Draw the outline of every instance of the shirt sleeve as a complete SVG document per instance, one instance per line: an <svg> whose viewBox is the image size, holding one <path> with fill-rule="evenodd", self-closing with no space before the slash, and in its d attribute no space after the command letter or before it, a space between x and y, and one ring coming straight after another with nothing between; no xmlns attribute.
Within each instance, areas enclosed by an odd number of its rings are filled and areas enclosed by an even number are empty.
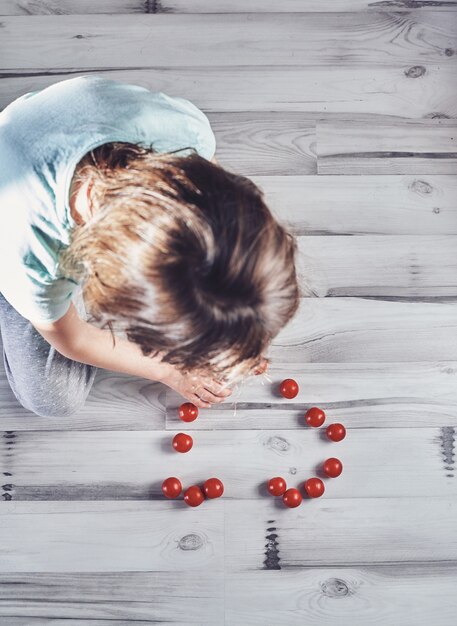
<svg viewBox="0 0 457 626"><path fill-rule="evenodd" d="M188 112L197 120L196 135L197 150L205 159L210 160L215 155L216 147L216 138L207 115L194 104L190 101L180 97L174 98L174 99L181 102L183 106L187 108Z"/></svg>
<svg viewBox="0 0 457 626"><path fill-rule="evenodd" d="M161 91L149 92L141 99L142 103L139 108L139 114L135 115L131 120L136 133L144 138L146 142L152 141L155 148L164 152L173 151L178 148L192 147L196 150L198 154L209 160L214 156L216 148L216 138L207 115L188 99L177 96L171 96Z"/></svg>

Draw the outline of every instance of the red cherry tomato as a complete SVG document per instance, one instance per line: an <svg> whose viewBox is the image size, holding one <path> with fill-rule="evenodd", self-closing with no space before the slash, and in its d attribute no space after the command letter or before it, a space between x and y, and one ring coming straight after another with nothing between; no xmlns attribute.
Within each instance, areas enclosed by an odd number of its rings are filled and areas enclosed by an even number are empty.
<svg viewBox="0 0 457 626"><path fill-rule="evenodd" d="M335 458L328 458L324 463L322 468L325 474L329 477L333 478L337 477L342 473L343 467L342 463L339 459Z"/></svg>
<svg viewBox="0 0 457 626"><path fill-rule="evenodd" d="M187 422L191 422L195 420L198 416L198 407L191 402L187 402L180 405L178 411L179 417L182 421Z"/></svg>
<svg viewBox="0 0 457 626"><path fill-rule="evenodd" d="M199 506L204 500L204 496L202 491L200 487L196 485L188 487L184 493L184 500L186 504L192 507Z"/></svg>
<svg viewBox="0 0 457 626"><path fill-rule="evenodd" d="M182 490L182 485L178 478L174 477L170 477L165 479L162 485L162 491L164 495L168 498L176 498L181 494Z"/></svg>
<svg viewBox="0 0 457 626"><path fill-rule="evenodd" d="M290 508L294 508L300 505L302 501L302 497L299 491L294 488L290 488L284 493L283 497L283 501L286 506Z"/></svg>
<svg viewBox="0 0 457 626"><path fill-rule="evenodd" d="M308 425L312 427L321 427L325 420L325 412L321 409L317 407L312 407L305 413L305 420Z"/></svg>
<svg viewBox="0 0 457 626"><path fill-rule="evenodd" d="M221 497L224 491L224 485L219 479L215 478L211 478L206 480L203 486L203 490L207 498L211 499Z"/></svg>
<svg viewBox="0 0 457 626"><path fill-rule="evenodd" d="M285 493L287 488L286 481L281 477L273 477L268 482L268 490L271 495L276 496L281 496Z"/></svg>
<svg viewBox="0 0 457 626"><path fill-rule="evenodd" d="M335 442L338 442L344 439L346 435L346 430L342 423L334 423L329 425L326 429L326 434L329 439Z"/></svg>
<svg viewBox="0 0 457 626"><path fill-rule="evenodd" d="M191 436L185 433L179 433L174 436L173 441L173 446L175 450L181 453L186 453L192 448L193 444L193 440Z"/></svg>
<svg viewBox="0 0 457 626"><path fill-rule="evenodd" d="M304 488L308 496L312 498L316 498L322 496L325 490L324 482L320 479L314 477L307 480L304 484Z"/></svg>
<svg viewBox="0 0 457 626"><path fill-rule="evenodd" d="M291 399L297 396L299 389L298 383L292 379L286 379L281 382L279 389L280 393L284 398Z"/></svg>

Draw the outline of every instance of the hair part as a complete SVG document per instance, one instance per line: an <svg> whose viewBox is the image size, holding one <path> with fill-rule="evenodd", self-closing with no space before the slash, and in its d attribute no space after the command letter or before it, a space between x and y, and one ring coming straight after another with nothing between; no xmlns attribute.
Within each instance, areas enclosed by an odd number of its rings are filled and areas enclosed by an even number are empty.
<svg viewBox="0 0 457 626"><path fill-rule="evenodd" d="M186 370L201 368L224 374L247 373L255 366L271 341L296 312L300 300L295 267L296 239L272 215L264 201L263 192L248 178L228 171L193 152L188 157L172 153L158 153L135 144L115 142L100 146L84 156L75 169L75 182L90 177L93 215L85 224L75 226L70 233L70 244L60 255L60 271L82 284L84 301L91 322L110 329L113 337L118 334L137 344L145 356L163 354L163 360Z"/></svg>

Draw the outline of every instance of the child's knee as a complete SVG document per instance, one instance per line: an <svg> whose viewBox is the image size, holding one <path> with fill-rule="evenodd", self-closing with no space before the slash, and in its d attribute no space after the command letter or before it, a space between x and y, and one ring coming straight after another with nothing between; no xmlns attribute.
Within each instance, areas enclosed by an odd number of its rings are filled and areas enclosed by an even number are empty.
<svg viewBox="0 0 457 626"><path fill-rule="evenodd" d="M88 394L85 392L79 395L63 396L56 396L50 395L47 399L35 398L17 398L23 407L41 417L53 418L64 417L69 417L75 414L83 408Z"/></svg>
<svg viewBox="0 0 457 626"><path fill-rule="evenodd" d="M20 389L13 389L18 400L23 407L41 417L69 417L79 412L84 407L86 400L94 381L96 368L89 366L85 370L84 375L77 378L76 380L68 381L68 385L56 384L45 391L41 388L37 389L36 387L28 390Z"/></svg>

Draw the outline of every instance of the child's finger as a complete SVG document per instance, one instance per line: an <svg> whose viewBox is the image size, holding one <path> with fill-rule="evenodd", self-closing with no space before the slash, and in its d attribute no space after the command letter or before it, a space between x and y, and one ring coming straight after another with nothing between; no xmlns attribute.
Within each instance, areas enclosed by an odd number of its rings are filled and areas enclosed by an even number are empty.
<svg viewBox="0 0 457 626"><path fill-rule="evenodd" d="M270 360L263 357L260 362L258 366L254 369L254 374L257 375L264 373L268 368L270 361Z"/></svg>
<svg viewBox="0 0 457 626"><path fill-rule="evenodd" d="M225 386L221 383L214 379L205 379L203 382L205 388L209 391L216 396L221 397L226 397L232 394L232 390Z"/></svg>
<svg viewBox="0 0 457 626"><path fill-rule="evenodd" d="M210 408L211 404L201 399L198 395L194 394L193 394L188 397L189 401L190 401L198 407L201 408Z"/></svg>
<svg viewBox="0 0 457 626"><path fill-rule="evenodd" d="M221 398L212 393L207 387L204 380L200 380L198 384L194 385L191 391L196 395L202 400L208 403L220 402Z"/></svg>

